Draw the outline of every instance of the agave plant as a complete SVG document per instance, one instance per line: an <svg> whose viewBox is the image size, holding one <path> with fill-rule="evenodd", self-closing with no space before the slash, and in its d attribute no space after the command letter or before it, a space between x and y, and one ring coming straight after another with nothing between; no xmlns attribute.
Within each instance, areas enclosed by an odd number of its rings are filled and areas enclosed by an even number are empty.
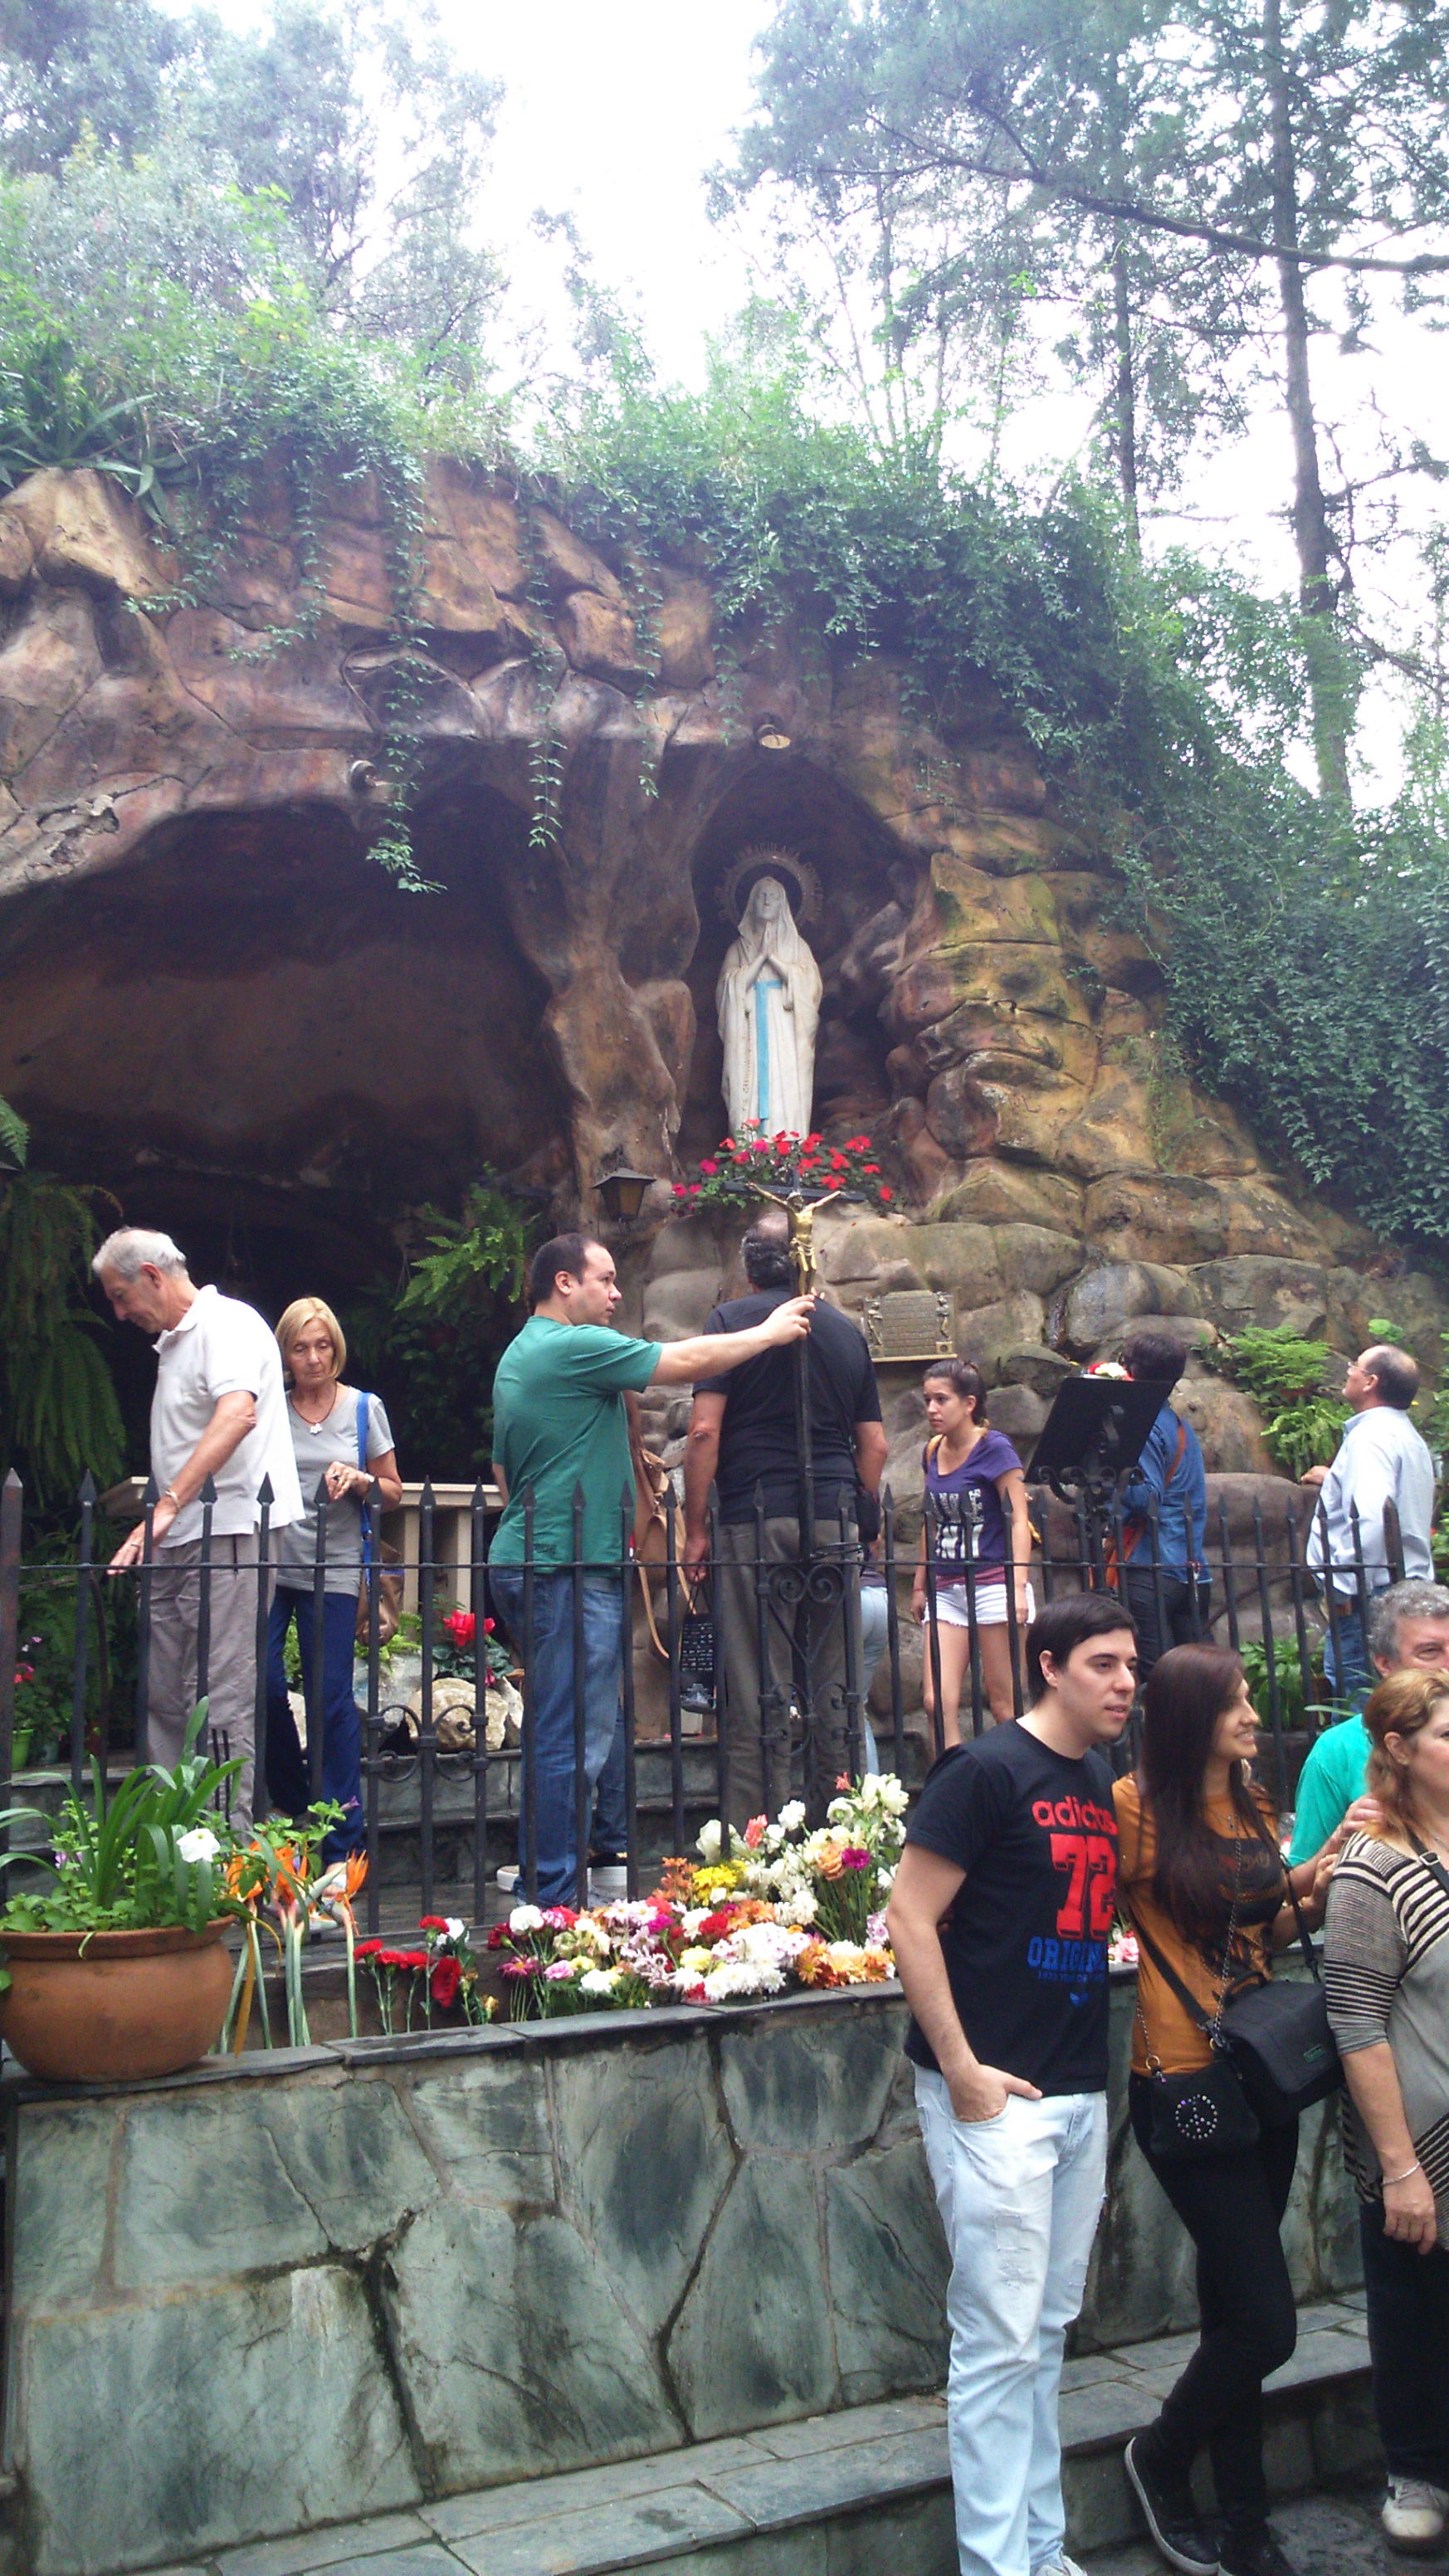
<svg viewBox="0 0 1449 2576"><path fill-rule="evenodd" d="M44 467L93 467L114 476L133 492L144 495L155 481L155 464L151 457L146 398L132 395L110 400L95 370L86 368L63 336L47 332L36 340L24 369L0 369L0 485L7 489Z"/></svg>

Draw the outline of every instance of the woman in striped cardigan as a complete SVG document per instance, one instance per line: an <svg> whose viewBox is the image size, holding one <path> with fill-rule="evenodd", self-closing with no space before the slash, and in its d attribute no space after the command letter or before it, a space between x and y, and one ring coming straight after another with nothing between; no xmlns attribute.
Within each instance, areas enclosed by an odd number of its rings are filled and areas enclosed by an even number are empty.
<svg viewBox="0 0 1449 2576"><path fill-rule="evenodd" d="M1330 1893L1325 1937L1325 1979L1330 2016L1344 2061L1350 2098L1345 2145L1361 2201L1361 2229L1375 2403L1390 2475L1382 2525L1391 2544L1408 2551L1433 2551L1449 2533L1449 1674L1404 1671L1377 1688L1364 1713L1372 1743L1367 1788L1380 1807L1379 1822L1345 1844Z"/></svg>

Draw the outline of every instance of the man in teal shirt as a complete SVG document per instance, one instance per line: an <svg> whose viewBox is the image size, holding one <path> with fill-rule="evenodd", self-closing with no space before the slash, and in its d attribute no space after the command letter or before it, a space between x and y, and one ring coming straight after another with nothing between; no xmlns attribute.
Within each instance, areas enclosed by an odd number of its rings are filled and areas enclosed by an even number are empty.
<svg viewBox="0 0 1449 2576"><path fill-rule="evenodd" d="M1311 1748L1299 1780L1290 1863L1295 1865L1314 1856L1364 1794L1370 1739L1362 1718L1356 1715L1323 1731ZM1370 1649L1374 1665L1381 1678L1399 1670L1449 1670L1449 1588L1417 1578L1401 1582L1375 1597L1370 1614Z"/></svg>
<svg viewBox="0 0 1449 2576"><path fill-rule="evenodd" d="M555 1237L535 1255L530 1274L531 1317L501 1359L494 1381L494 1474L506 1502L489 1560L490 1589L529 1670L535 1744L537 1901L547 1906L572 1901L583 1863L576 1839L575 1681L576 1595L582 1636L584 1765L590 1807L619 1735L625 1604L624 1567L634 1515L634 1481L625 1398L651 1384L685 1385L707 1372L714 1376L809 1332L813 1299L795 1297L746 1330L663 1345L609 1329L620 1299L613 1258L602 1244L578 1233ZM532 1616L525 1618L525 1557L531 1528ZM581 1495L581 1532L575 1545L575 1494ZM526 1850L526 1822L520 1798L520 1851Z"/></svg>

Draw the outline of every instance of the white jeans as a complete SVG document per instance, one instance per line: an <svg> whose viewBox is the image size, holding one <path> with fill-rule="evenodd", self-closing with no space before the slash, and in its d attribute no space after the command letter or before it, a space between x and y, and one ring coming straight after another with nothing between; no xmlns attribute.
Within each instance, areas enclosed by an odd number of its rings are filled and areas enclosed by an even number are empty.
<svg viewBox="0 0 1449 2576"><path fill-rule="evenodd" d="M999 2117L975 2123L955 2119L943 2078L918 2068L914 2079L923 2140L952 2260L947 2306L951 2331L948 2419L960 2576L1030 2576L1059 2557L1064 2543L1058 2404L1065 2329L1080 2309L1105 2183L1107 2116L1104 2094L1078 2094L1031 2101L1012 2095Z"/></svg>

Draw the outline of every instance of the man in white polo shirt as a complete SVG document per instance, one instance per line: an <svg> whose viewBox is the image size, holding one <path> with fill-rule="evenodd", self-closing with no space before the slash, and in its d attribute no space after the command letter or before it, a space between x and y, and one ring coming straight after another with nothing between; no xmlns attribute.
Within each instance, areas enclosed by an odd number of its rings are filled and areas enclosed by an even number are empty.
<svg viewBox="0 0 1449 2576"><path fill-rule="evenodd" d="M198 1640L201 1605L202 1489L210 1476L216 1487L210 1554L207 1690L212 1748L217 1758L243 1761L231 1800L231 1822L245 1832L252 1819L259 1590L264 1584L269 1605L273 1573L258 1566L259 1488L270 1478L272 1531L301 1517L302 1503L277 1345L264 1319L249 1306L191 1282L183 1255L167 1235L128 1227L106 1238L92 1264L116 1317L156 1337L158 1371L150 1424L151 1471L160 1493L154 1511L148 1697L148 1753L153 1762L174 1766L199 1695ZM139 1525L112 1559L112 1574L141 1563L145 1525Z"/></svg>

